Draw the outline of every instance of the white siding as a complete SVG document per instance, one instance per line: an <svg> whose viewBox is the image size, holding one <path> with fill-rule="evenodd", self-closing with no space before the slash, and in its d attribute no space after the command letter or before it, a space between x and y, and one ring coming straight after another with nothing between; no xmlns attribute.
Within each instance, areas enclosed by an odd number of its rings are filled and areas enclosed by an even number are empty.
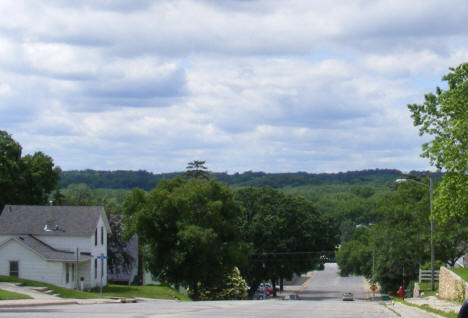
<svg viewBox="0 0 468 318"><path fill-rule="evenodd" d="M90 265L91 281L91 286L95 287L100 286L101 280L101 262L103 262L102 282L103 286L107 285L107 260L98 259L97 274L96 276L95 271L95 265L94 260L98 256L102 254L107 255L107 230L103 220L101 216L98 221L97 227L97 245L95 245L95 234L92 235L89 240L91 248L91 253L93 257L93 260ZM101 229L103 229L103 243L101 243Z"/></svg>
<svg viewBox="0 0 468 318"><path fill-rule="evenodd" d="M0 275L9 275L9 261L19 261L19 277L21 278L45 282L66 288L65 281L64 265L60 262L48 262L34 252L15 241L9 241L0 247Z"/></svg>
<svg viewBox="0 0 468 318"><path fill-rule="evenodd" d="M40 235L35 235L35 237L56 249L69 251L74 252L76 251L76 248L80 248L80 252L91 252L91 248L88 237L72 237L62 236Z"/></svg>
<svg viewBox="0 0 468 318"><path fill-rule="evenodd" d="M11 238L13 237L10 235L0 235L0 244L1 244L6 241L10 239Z"/></svg>

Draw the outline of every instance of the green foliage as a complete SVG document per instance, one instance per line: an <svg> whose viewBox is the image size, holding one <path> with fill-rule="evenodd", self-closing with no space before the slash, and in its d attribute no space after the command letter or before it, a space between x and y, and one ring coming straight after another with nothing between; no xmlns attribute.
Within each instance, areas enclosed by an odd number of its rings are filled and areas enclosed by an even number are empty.
<svg viewBox="0 0 468 318"><path fill-rule="evenodd" d="M450 224L456 222L461 219L467 219L468 215L468 175L449 173L443 176L442 181L435 193L434 207L434 211L437 216L437 218L446 223Z"/></svg>
<svg viewBox="0 0 468 318"><path fill-rule="evenodd" d="M356 229L349 242L343 243L337 255L337 261L344 274L361 274L371 278L372 270L372 257L375 256L375 271L372 279L380 283L384 291L393 291L417 277L419 265L425 262L429 255L429 222L427 190L417 185L408 183L399 185L398 191L387 194L379 203L374 212L379 217L379 222L367 228Z"/></svg>
<svg viewBox="0 0 468 318"><path fill-rule="evenodd" d="M48 199L51 192L56 189L60 172L60 168L54 166L52 158L46 155L41 152L37 152L32 155L28 155L21 157L22 151L22 147L5 131L0 130L0 210L6 204L44 204L48 203Z"/></svg>
<svg viewBox="0 0 468 318"><path fill-rule="evenodd" d="M387 188L397 178L401 175L401 171L388 169L377 169L373 170L354 171L331 174L327 173L315 174L303 172L287 173L271 173L247 171L247 172L233 174L209 172L209 176L221 182L228 184L234 188L251 187L258 187L269 186L278 189L296 188L305 187L307 188L318 187L313 189L320 192L320 186L331 186L338 185L354 186L366 185L376 189ZM151 190L163 179L171 179L177 176L184 176L185 172L180 172L157 174L145 171L98 171L89 169L80 171L65 171L60 174L60 183L62 187L66 187L71 184L78 184L83 183L87 185L91 188L125 189L140 188L147 191Z"/></svg>
<svg viewBox="0 0 468 318"><path fill-rule="evenodd" d="M194 298L198 299L200 295L200 288L210 288L217 285L234 266L242 264L245 251L235 225L239 210L238 205L234 202L231 190L226 186L213 180L191 179L187 180L177 177L171 180L163 180L148 195L140 190L134 190L125 201L123 207L125 221L128 230L137 234L144 244L145 266L154 276L163 281L174 284L182 284L189 287Z"/></svg>
<svg viewBox="0 0 468 318"><path fill-rule="evenodd" d="M252 188L242 189L236 192L236 199L242 207L239 222L240 232L243 240L249 244L253 252L249 259L248 266L242 269L243 273L251 287L251 294L255 291L260 282L270 280L274 283L283 278L290 278L295 273L302 273L316 267L319 262L319 257L326 251L333 251L337 242L337 230L332 220L328 217L319 213L311 203L302 198L290 196L268 187L258 189Z"/></svg>
<svg viewBox="0 0 468 318"><path fill-rule="evenodd" d="M235 266L231 273L225 275L224 280L217 286L213 288L201 288L200 295L200 300L236 300L245 299L247 296L248 287L246 281L242 277L238 268Z"/></svg>
<svg viewBox="0 0 468 318"><path fill-rule="evenodd" d="M77 206L104 206L111 229L108 239L107 261L109 270L112 274L118 268L128 272L134 260L127 250L127 241L130 237L123 237L123 226L121 214L122 207L122 203L128 191L124 190L108 189L92 189L85 184L73 184L60 191L61 196L59 201L54 201L54 204Z"/></svg>
<svg viewBox="0 0 468 318"><path fill-rule="evenodd" d="M372 255L375 255L375 272L372 278L380 283L384 290L393 291L412 280L417 279L419 267L425 268L430 262L430 223L429 194L426 188L418 184L408 182L400 184L396 190L385 195L378 203L373 211L378 222L366 229L356 229L348 241L343 243L337 255L337 260L343 274L359 274L371 277L371 269ZM466 251L467 243L468 228L465 219L460 218L457 223L440 223L435 219L435 230L433 239L436 253L436 264L452 263Z"/></svg>
<svg viewBox="0 0 468 318"><path fill-rule="evenodd" d="M189 178L209 179L209 171L208 173L207 168L205 165L205 161L195 160L193 161L188 163L186 169L185 176Z"/></svg>
<svg viewBox="0 0 468 318"><path fill-rule="evenodd" d="M369 246L370 238L370 231L365 228L354 231L350 240L343 243L336 254L336 260L340 267L340 275L344 276L353 275L362 275L371 278L372 274L372 268L373 248Z"/></svg>
<svg viewBox="0 0 468 318"><path fill-rule="evenodd" d="M422 145L423 152L421 156L429 158L430 162L439 169L447 171L436 197L435 202L435 211L440 219L446 221L455 215L468 216L468 111L468 63L464 63L455 68L450 68L450 72L441 79L448 83L448 89L444 90L437 87L435 93L426 94L424 103L420 105L416 104L408 105L415 126L419 126L420 135L430 135L434 138Z"/></svg>

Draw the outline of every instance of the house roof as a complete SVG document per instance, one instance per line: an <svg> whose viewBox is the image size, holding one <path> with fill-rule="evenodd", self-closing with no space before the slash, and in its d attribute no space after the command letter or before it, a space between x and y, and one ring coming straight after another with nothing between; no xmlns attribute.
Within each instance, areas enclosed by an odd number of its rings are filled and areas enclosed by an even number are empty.
<svg viewBox="0 0 468 318"><path fill-rule="evenodd" d="M0 247L4 245L10 241L15 241L24 246L30 249L38 254L45 259L51 261L57 261L72 262L76 261L76 257L75 253L66 251L59 250L52 247L31 235L24 235L15 237L7 241L0 245ZM92 259L92 256L82 253L80 253L79 261L81 262L86 261Z"/></svg>
<svg viewBox="0 0 468 318"><path fill-rule="evenodd" d="M21 235L29 234L34 235L69 236L90 236L94 234L99 218L102 217L108 233L111 232L108 220L103 207L97 206L38 206L16 205L5 205L0 218L0 234Z"/></svg>

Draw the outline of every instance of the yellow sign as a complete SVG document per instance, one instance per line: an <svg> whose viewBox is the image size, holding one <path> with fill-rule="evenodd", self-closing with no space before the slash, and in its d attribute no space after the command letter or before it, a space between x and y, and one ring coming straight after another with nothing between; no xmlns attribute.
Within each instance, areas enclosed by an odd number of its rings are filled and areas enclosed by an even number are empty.
<svg viewBox="0 0 468 318"><path fill-rule="evenodd" d="M374 292L378 289L376 285L375 286L374 284L370 286L370 290L373 292Z"/></svg>

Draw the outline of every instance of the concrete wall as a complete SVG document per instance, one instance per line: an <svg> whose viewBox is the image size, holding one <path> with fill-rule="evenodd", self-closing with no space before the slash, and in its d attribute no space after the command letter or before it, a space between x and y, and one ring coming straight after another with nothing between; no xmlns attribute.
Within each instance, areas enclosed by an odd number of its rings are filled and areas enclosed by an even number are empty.
<svg viewBox="0 0 468 318"><path fill-rule="evenodd" d="M444 299L457 300L462 300L468 298L468 284L465 283L464 280L450 270L444 267L440 267L439 286L439 297Z"/></svg>

